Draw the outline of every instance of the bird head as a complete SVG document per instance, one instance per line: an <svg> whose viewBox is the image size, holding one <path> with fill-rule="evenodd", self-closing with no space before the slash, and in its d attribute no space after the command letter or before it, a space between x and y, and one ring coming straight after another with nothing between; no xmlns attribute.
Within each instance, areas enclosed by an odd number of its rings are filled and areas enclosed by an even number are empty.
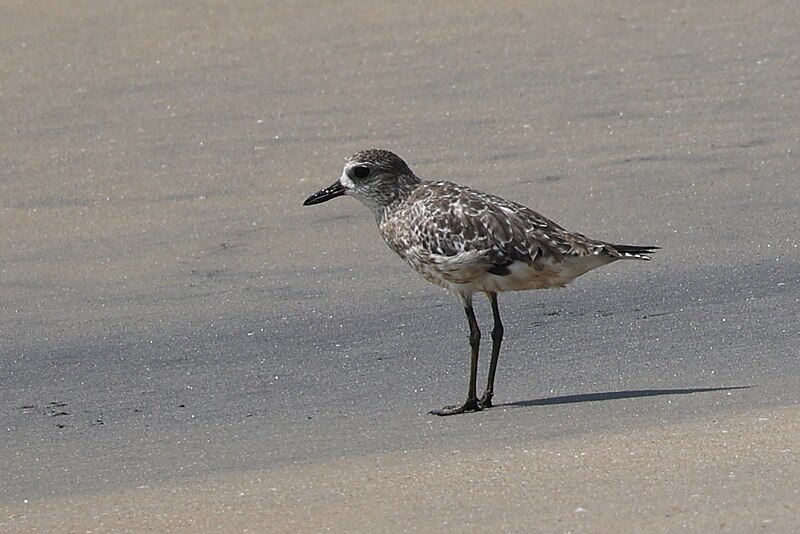
<svg viewBox="0 0 800 534"><path fill-rule="evenodd" d="M389 206L404 194L408 189L407 184L417 184L419 180L407 165L400 157L389 151L380 149L369 149L355 154L346 159L342 174L339 179L330 186L321 190L307 198L304 202L305 206L318 204L343 195L353 196L367 206L373 209Z"/></svg>

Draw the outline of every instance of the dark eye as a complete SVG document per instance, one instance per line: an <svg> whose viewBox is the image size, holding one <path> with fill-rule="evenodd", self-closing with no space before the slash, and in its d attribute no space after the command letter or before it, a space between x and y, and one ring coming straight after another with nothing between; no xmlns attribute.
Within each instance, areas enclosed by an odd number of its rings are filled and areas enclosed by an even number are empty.
<svg viewBox="0 0 800 534"><path fill-rule="evenodd" d="M370 175L370 170L368 167L364 166L358 166L353 169L353 173L354 177L363 179Z"/></svg>

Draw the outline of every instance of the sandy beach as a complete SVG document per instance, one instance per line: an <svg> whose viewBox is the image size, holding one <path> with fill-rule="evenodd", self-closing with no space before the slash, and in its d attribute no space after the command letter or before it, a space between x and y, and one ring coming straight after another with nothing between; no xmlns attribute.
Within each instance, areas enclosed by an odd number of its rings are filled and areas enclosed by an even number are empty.
<svg viewBox="0 0 800 534"><path fill-rule="evenodd" d="M2 511L9 529L72 532L151 531L166 532L228 531L237 532L440 532L444 531L617 532L751 532L763 529L788 533L800 528L795 505L800 498L800 461L795 440L800 430L800 409L787 408L732 415L719 419L616 434L603 433L574 439L543 441L528 446L506 445L499 449L476 449L409 451L220 476L160 486L4 507Z"/></svg>
<svg viewBox="0 0 800 534"><path fill-rule="evenodd" d="M577 2L449 2L396 6L386 3L8 2L0 21L0 273L0 430L0 532L396 532L795 532L798 526L800 251L797 234L800 66L800 9L793 2L619 2L594 5ZM369 212L351 198L304 209L302 199L338 178L344 157L367 147L388 148L403 157L422 178L457 181L528 205L571 229L604 240L662 246L652 262L623 262L586 275L566 289L500 295L506 334L492 410L450 418L431 417L428 410L464 400L469 359L465 321L457 299L415 276L381 241ZM492 314L481 298L477 320L488 334Z"/></svg>

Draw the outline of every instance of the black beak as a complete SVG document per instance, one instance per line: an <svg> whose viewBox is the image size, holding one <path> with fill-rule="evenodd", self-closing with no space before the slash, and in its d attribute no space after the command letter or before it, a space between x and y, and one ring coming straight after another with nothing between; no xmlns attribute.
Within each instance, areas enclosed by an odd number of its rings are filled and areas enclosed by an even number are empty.
<svg viewBox="0 0 800 534"><path fill-rule="evenodd" d="M345 194L347 190L338 179L335 183L328 187L313 194L304 201L303 205L307 206L321 203Z"/></svg>

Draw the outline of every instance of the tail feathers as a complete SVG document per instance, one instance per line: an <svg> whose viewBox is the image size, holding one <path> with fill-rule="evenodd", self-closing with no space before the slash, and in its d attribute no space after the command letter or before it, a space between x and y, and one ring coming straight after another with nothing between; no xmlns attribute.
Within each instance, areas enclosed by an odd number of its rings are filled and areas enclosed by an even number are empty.
<svg viewBox="0 0 800 534"><path fill-rule="evenodd" d="M651 254L662 247L654 246L622 245L614 244L609 245L614 251L618 252L623 259L627 259L650 260L649 254Z"/></svg>

